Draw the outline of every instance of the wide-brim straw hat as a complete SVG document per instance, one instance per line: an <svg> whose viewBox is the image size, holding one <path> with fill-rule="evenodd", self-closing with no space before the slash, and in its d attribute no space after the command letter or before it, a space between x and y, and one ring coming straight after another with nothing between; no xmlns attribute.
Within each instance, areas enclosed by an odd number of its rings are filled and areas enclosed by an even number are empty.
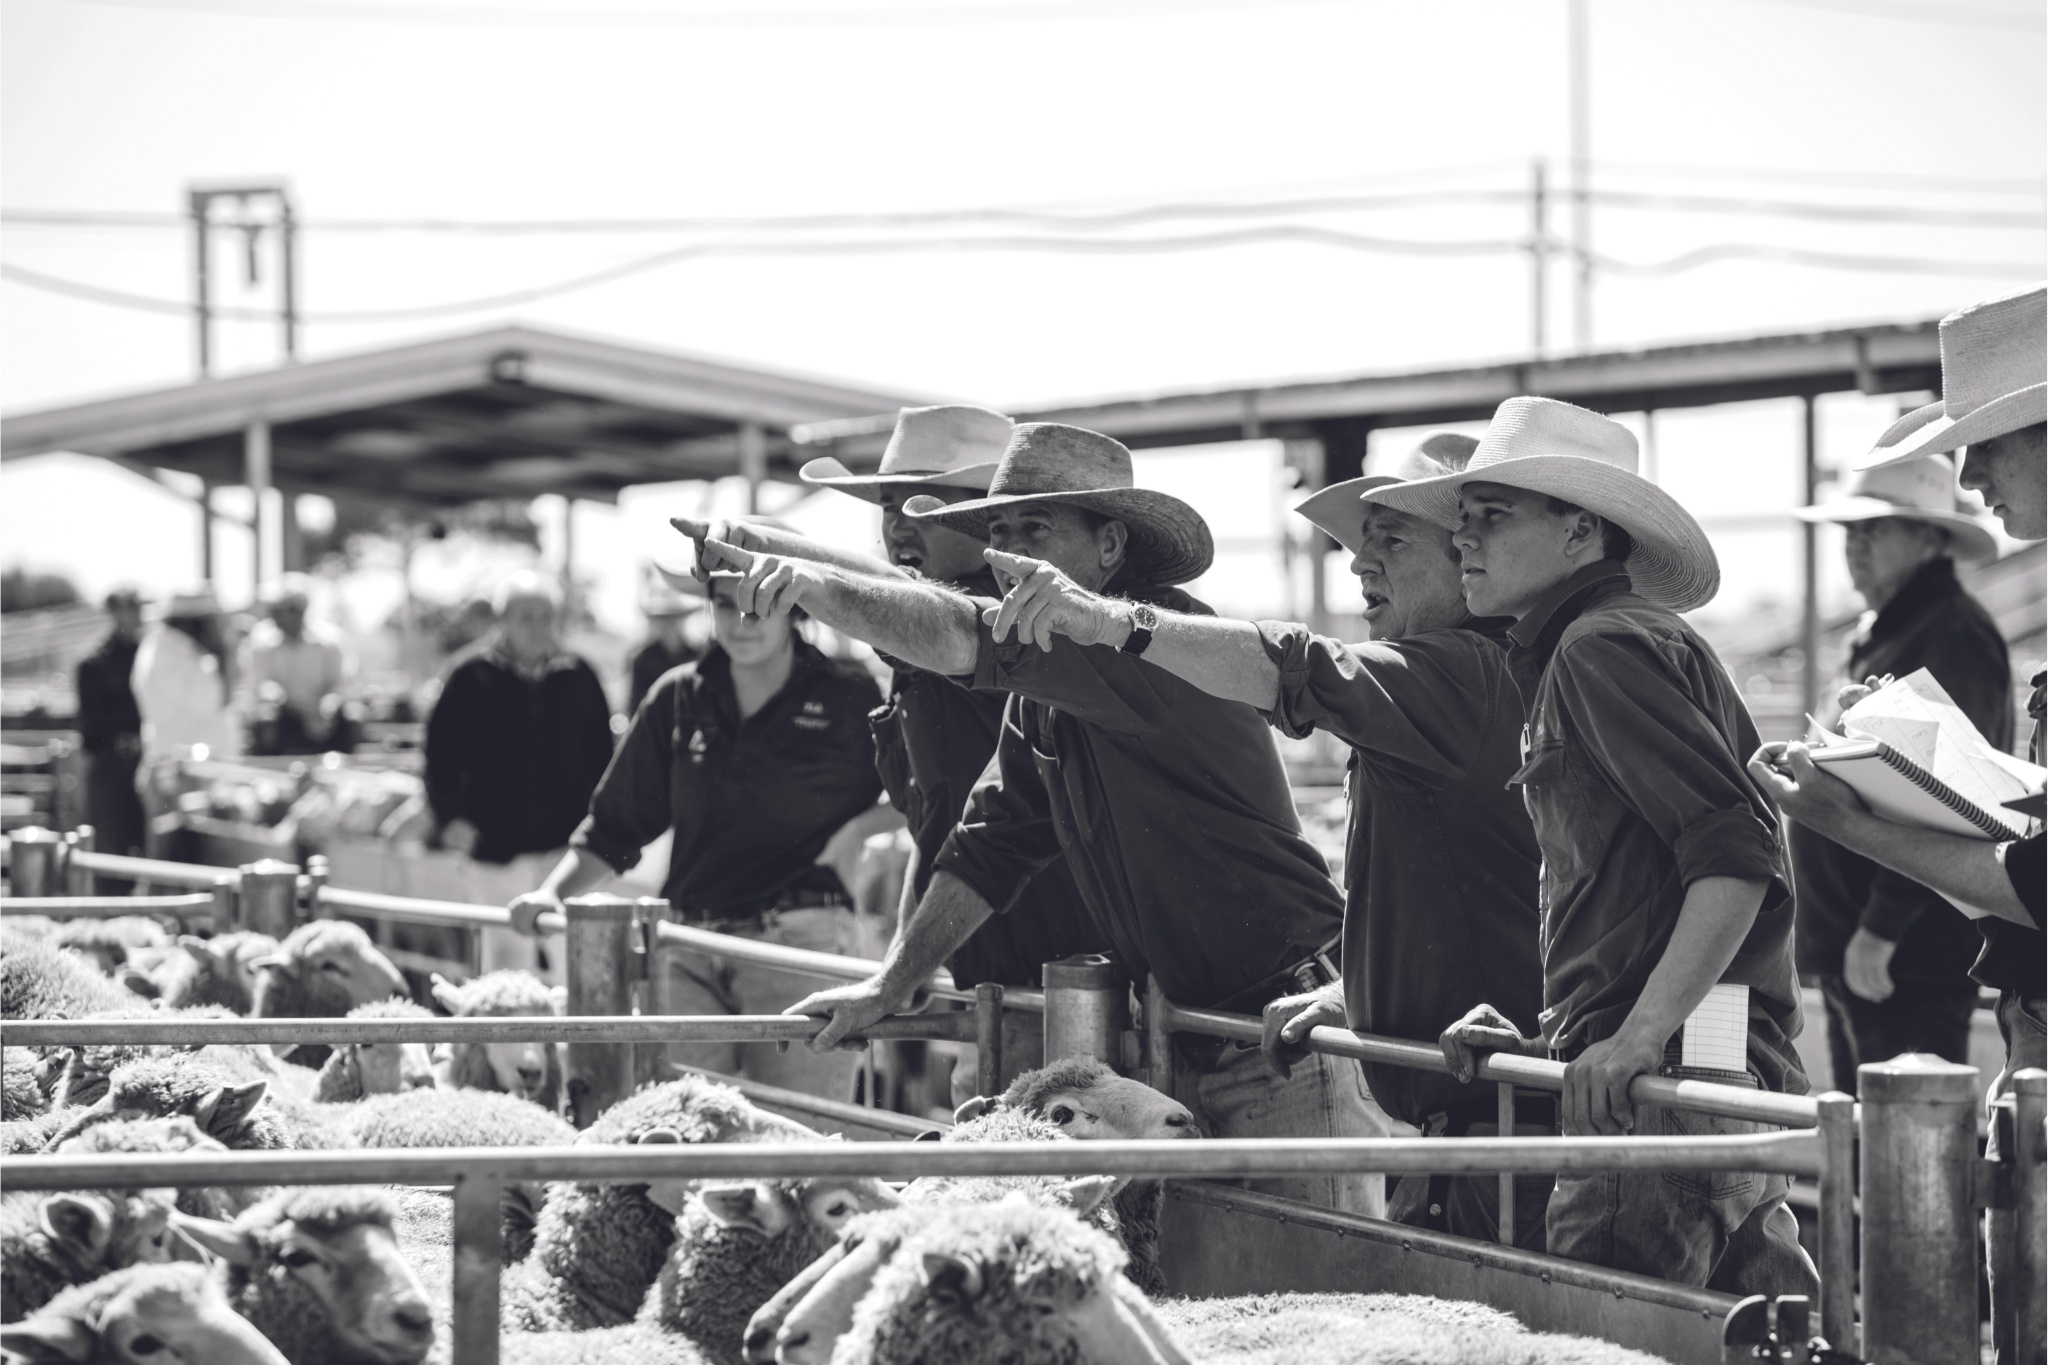
<svg viewBox="0 0 2048 1365"><path fill-rule="evenodd" d="M1366 475L1325 487L1292 509L1337 541L1350 554L1357 555L1363 542L1364 494L1376 488L1462 471L1477 445L1477 438L1449 432L1434 432L1417 445L1384 460L1368 458ZM1454 531L1458 525L1454 504L1451 519L1435 523Z"/></svg>
<svg viewBox="0 0 2048 1365"><path fill-rule="evenodd" d="M1537 397L1515 397L1502 403L1463 472L1371 489L1362 496L1444 525L1446 517L1458 517L1459 488L1469 482L1490 482L1547 495L1577 505L1623 528L1635 543L1626 565L1635 594L1677 612L1695 610L1716 596L1720 580L1717 556L1700 525L1673 497L1638 473L1639 450L1633 433L1606 416L1561 401Z"/></svg>
<svg viewBox="0 0 2048 1365"><path fill-rule="evenodd" d="M1001 413L967 404L900 409L894 429L875 474L857 474L832 455L813 459L800 468L799 477L804 483L836 489L878 504L883 487L936 485L987 492L1010 438L1014 423Z"/></svg>
<svg viewBox="0 0 2048 1365"><path fill-rule="evenodd" d="M1082 428L1054 423L1017 424L985 498L908 512L914 520L928 521L986 540L989 517L998 508L1030 502L1072 505L1125 523L1128 534L1126 562L1137 577L1155 585L1172 585L1198 578L1213 562L1215 544L1205 520L1190 505L1166 493L1135 487L1130 451L1114 438Z"/></svg>
<svg viewBox="0 0 2048 1365"><path fill-rule="evenodd" d="M1996 540L1982 518L1959 509L1953 467L1942 455L1925 455L1911 459L1893 462L1852 475L1840 496L1820 504L1795 510L1794 516L1803 521L1842 524L1887 518L1917 521L1941 527L1948 533L1950 548L1958 559L1985 559L1996 553Z"/></svg>
<svg viewBox="0 0 2048 1365"><path fill-rule="evenodd" d="M2048 421L2048 285L2039 285L1970 306L1944 318L1939 325L1943 398L1904 416L1882 434L1873 449L1854 464L1862 470L1952 450Z"/></svg>

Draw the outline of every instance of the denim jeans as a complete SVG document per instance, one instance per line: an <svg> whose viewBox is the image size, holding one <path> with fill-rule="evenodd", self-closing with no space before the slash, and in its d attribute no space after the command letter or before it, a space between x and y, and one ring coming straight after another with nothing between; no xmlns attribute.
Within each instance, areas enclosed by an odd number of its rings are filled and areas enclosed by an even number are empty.
<svg viewBox="0 0 2048 1365"><path fill-rule="evenodd" d="M1998 1365L2013 1365L2030 1357L2017 1349L2011 1338L2012 1305L2007 1300L2016 1273L2016 1221L2014 1211L1994 1209L1986 1211L1986 1236L1992 1324ZM2044 1024L2042 999L2026 1000L2009 991L2001 994L1996 1015L2006 1046L2005 1066L1988 1091L1987 1104L2011 1092L2014 1073L2023 1069L2048 1067L2048 1024ZM1996 1161L2001 1156L1998 1125L1992 1124L1986 1156ZM2040 1342L2032 1347L2032 1359L2040 1359Z"/></svg>
<svg viewBox="0 0 2048 1365"><path fill-rule="evenodd" d="M1548 1209L1548 1250L1554 1255L1742 1296L1819 1295L1818 1271L1799 1243L1796 1219L1786 1205L1789 1178L1771 1173L1667 1172L1614 1172L1558 1178ZM1769 1125L1638 1104L1634 1132L1641 1136L1751 1135L1776 1129ZM1662 1075L1753 1088L1758 1082L1748 1073L1667 1066Z"/></svg>
<svg viewBox="0 0 2048 1365"><path fill-rule="evenodd" d="M1314 1053L1294 1065L1291 1077L1283 1080L1269 1069L1259 1048L1227 1044L1213 1067L1198 1071L1182 1066L1176 1093L1196 1115L1206 1135L1217 1138L1384 1138L1391 1134L1390 1120L1368 1093L1361 1068L1353 1061ZM1247 1189L1375 1218L1386 1217L1385 1179L1379 1172L1252 1179L1242 1183Z"/></svg>
<svg viewBox="0 0 2048 1365"><path fill-rule="evenodd" d="M1499 1228L1499 1184L1496 1175L1464 1176L1409 1175L1399 1179L1389 1200L1388 1218L1394 1222L1441 1231L1476 1240L1496 1242ZM1523 1176L1514 1179L1515 1246L1540 1253L1546 1250L1546 1215L1553 1182L1549 1177ZM1515 1137L1556 1137L1556 1130L1551 1124L1516 1123ZM1473 1123L1462 1132L1463 1137L1497 1137L1498 1123ZM1425 1127L1424 1136L1440 1135Z"/></svg>

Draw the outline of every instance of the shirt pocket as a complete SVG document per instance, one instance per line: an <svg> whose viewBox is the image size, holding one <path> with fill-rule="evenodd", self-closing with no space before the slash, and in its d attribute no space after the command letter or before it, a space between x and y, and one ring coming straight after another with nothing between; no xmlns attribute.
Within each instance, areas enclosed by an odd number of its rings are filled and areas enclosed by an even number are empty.
<svg viewBox="0 0 2048 1365"><path fill-rule="evenodd" d="M1536 835L1541 854L1546 901L1554 902L1554 892L1588 876L1597 861L1597 839L1578 778L1572 771L1568 748L1564 740L1539 733L1531 739L1524 764L1509 778L1508 785L1520 789Z"/></svg>

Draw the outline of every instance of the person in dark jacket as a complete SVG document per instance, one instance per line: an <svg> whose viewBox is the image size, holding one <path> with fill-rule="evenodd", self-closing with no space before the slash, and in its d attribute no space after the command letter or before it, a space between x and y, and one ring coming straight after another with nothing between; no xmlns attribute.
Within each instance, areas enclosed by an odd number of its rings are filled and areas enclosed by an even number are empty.
<svg viewBox="0 0 2048 1365"><path fill-rule="evenodd" d="M142 628L142 597L134 589L122 588L110 593L105 602L112 629L96 650L77 664L78 726L87 762L87 811L99 851L140 857L145 847L145 817L135 782L141 751L141 717L131 685L131 675Z"/></svg>
<svg viewBox="0 0 2048 1365"><path fill-rule="evenodd" d="M1797 958L1801 973L1815 978L1826 1002L1829 1050L1837 1088L1854 1091L1857 1065L1925 1051L1955 1062L1967 1061L1969 1030L1979 991L1969 972L1982 938L1969 920L1934 890L1844 848L1802 825L1793 824L1786 835L1794 879ZM1849 575L1870 610L1850 641L1845 681L1928 670L1992 745L2009 752L2013 728L2010 661L2004 640L1990 615L1956 580L1955 559L1983 559L1995 552L1995 540L1979 519L1957 510L1954 469L1942 455L1928 455L1855 476L1841 498L1799 512L1802 519L1844 525Z"/></svg>
<svg viewBox="0 0 2048 1365"><path fill-rule="evenodd" d="M648 623L648 636L628 657L629 686L625 714L631 718L657 680L676 667L698 660L703 652L684 634L684 623L701 597L701 585L689 583L697 592L677 588L662 579L658 570L652 572L641 596L641 610Z"/></svg>

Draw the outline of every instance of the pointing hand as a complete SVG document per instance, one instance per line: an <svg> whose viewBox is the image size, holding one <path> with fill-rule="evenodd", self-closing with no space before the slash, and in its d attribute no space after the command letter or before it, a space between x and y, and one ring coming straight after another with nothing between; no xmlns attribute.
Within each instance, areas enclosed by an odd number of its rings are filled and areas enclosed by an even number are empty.
<svg viewBox="0 0 2048 1365"><path fill-rule="evenodd" d="M991 626L994 638L1000 643L1014 629L1018 642L1035 644L1048 652L1056 635L1066 635L1080 644L1106 644L1119 647L1128 636L1131 627L1128 605L1083 589L1049 562L990 548L983 553L1001 581L1011 584L1000 606L983 610L983 620Z"/></svg>

